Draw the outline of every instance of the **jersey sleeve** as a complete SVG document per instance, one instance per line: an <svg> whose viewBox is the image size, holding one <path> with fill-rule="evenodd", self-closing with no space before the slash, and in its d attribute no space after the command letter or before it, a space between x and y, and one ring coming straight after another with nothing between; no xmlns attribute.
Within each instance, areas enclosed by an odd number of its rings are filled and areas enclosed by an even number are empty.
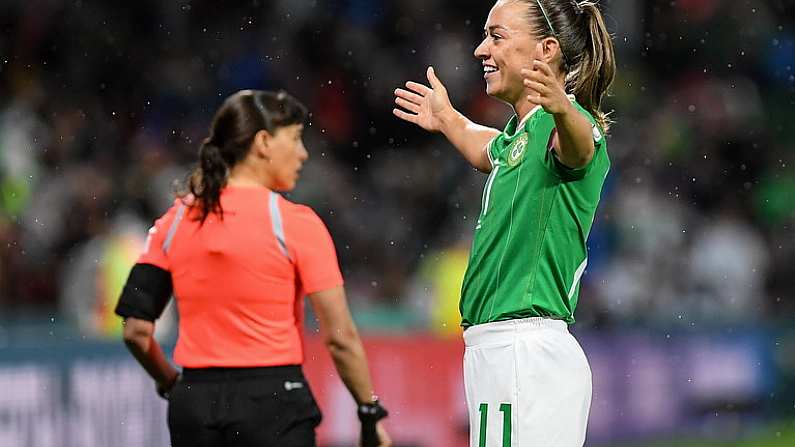
<svg viewBox="0 0 795 447"><path fill-rule="evenodd" d="M137 261L140 264L150 264L165 270L169 270L167 251L176 229L176 225L184 212L184 205L178 200L165 214L155 221L154 225L149 229L145 244L144 249Z"/></svg>
<svg viewBox="0 0 795 447"><path fill-rule="evenodd" d="M291 214L285 229L289 251L293 254L298 277L300 280L303 293L309 294L341 286L343 281L333 241L325 225L316 213L306 206L296 206L295 212Z"/></svg>
<svg viewBox="0 0 795 447"><path fill-rule="evenodd" d="M173 206L162 216L155 223L149 230L143 251L133 267L122 291L115 309L115 313L123 317L132 317L149 321L155 321L162 313L171 297L173 288L167 253L171 240L181 217L185 210L181 201L177 200Z"/></svg>
<svg viewBox="0 0 795 447"><path fill-rule="evenodd" d="M490 163L492 170L495 166L498 155L496 149L496 145L494 144L498 139L502 137L502 132L491 139L486 143L485 150Z"/></svg>
<svg viewBox="0 0 795 447"><path fill-rule="evenodd" d="M584 166L579 168L571 168L563 164L559 159L552 146L553 138L557 131L554 125L554 118L549 114L544 121L548 122L546 126L541 125L540 134L545 136L547 140L546 150L544 160L545 165L559 178L564 181L575 181L586 177L592 170L593 166L597 164L597 159L602 157L605 150L606 143L604 135L602 131L591 115L579 106L575 106L579 112L583 114L588 120L591 125L592 135L594 143L594 154L590 161Z"/></svg>

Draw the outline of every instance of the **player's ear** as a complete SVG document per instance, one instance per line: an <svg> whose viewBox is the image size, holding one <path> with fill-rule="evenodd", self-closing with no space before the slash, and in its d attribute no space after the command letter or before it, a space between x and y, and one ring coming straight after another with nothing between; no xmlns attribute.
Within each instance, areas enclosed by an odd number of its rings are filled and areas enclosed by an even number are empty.
<svg viewBox="0 0 795 447"><path fill-rule="evenodd" d="M562 52L559 41L553 37L545 37L539 44L540 53L537 58L552 66L554 62L562 57Z"/></svg>

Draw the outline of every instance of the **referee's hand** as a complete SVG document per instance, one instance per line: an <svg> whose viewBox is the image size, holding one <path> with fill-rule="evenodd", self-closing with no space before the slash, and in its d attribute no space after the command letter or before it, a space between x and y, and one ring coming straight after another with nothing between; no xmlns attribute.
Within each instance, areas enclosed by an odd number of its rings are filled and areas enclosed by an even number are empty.
<svg viewBox="0 0 795 447"><path fill-rule="evenodd" d="M392 442L382 423L378 422L374 425L362 424L362 432L359 447L392 447Z"/></svg>
<svg viewBox="0 0 795 447"><path fill-rule="evenodd" d="M177 373L171 381L164 383L156 382L156 390L158 395L162 398L166 400L170 400L170 396L171 392L176 384L181 380L181 374Z"/></svg>

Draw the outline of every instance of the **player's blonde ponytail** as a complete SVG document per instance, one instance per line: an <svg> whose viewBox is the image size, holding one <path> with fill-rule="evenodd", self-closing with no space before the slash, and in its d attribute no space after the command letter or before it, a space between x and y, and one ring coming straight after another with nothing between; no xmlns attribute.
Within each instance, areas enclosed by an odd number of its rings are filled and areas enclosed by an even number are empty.
<svg viewBox="0 0 795 447"><path fill-rule="evenodd" d="M572 75L567 83L579 103L594 116L597 122L605 132L609 129L610 120L607 114L601 110L601 103L612 83L616 72L616 64L612 39L606 28L602 14L594 2L581 2L583 14L587 16L588 37L588 43L578 65L573 68Z"/></svg>
<svg viewBox="0 0 795 447"><path fill-rule="evenodd" d="M519 0L528 6L528 18L532 31L537 38L553 37L559 41L561 53L561 68L566 74L566 90L574 95L579 103L593 116L604 131L608 130L610 122L609 117L601 109L601 103L614 79L616 67L612 38L606 28L603 17L595 1L560 0Z"/></svg>

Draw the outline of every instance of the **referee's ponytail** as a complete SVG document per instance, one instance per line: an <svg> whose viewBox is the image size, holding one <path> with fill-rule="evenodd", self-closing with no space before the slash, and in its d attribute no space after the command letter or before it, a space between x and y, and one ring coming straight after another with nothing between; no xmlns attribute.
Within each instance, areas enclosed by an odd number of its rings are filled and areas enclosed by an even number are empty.
<svg viewBox="0 0 795 447"><path fill-rule="evenodd" d="M191 176L188 187L192 196L197 199L195 203L201 208L200 220L203 222L210 213L217 213L222 216L223 212L220 203L220 192L226 182L229 167L221 154L221 149L208 138L202 144L199 151L199 161L198 166Z"/></svg>
<svg viewBox="0 0 795 447"><path fill-rule="evenodd" d="M184 189L179 195L184 198L190 195L194 198L188 205L198 207L200 212L198 219L203 223L210 214L216 214L223 219L223 211L220 200L221 191L226 185L230 169L246 157L257 132L264 129L273 134L278 128L304 122L308 114L307 109L296 99L284 91L275 92L252 90L242 90L228 97L217 111L209 129L209 135L203 142L199 150L198 165L191 174Z"/></svg>

